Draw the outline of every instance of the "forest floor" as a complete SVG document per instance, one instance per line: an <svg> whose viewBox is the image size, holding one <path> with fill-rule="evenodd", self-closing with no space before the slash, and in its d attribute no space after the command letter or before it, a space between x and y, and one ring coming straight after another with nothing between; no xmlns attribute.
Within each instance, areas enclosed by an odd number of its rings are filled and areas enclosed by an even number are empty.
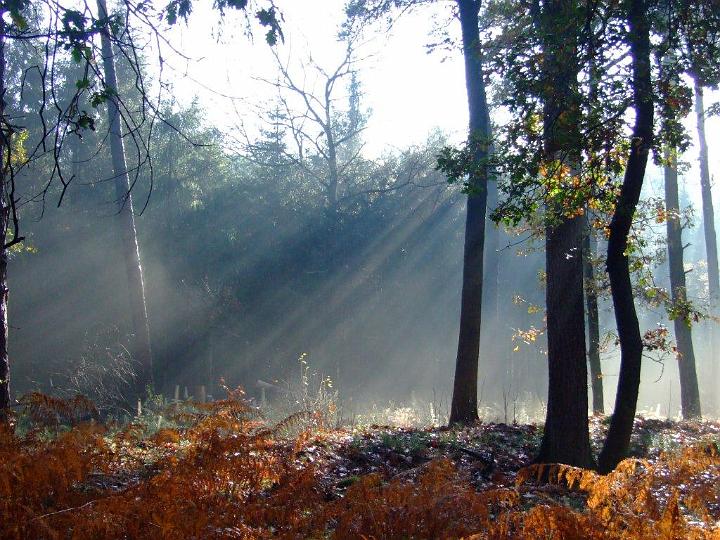
<svg viewBox="0 0 720 540"><path fill-rule="evenodd" d="M376 425L346 429L324 429L319 415L301 412L270 426L237 396L207 405L175 405L159 414L153 413L122 427L72 421L73 408L85 407L37 395L27 402L29 415L38 426L21 436L0 430L0 538L497 538L720 538L720 423L680 422L637 418L629 458L607 477L573 467L530 465L542 436L542 426L481 423L461 429L413 429ZM591 420L591 437L596 450L603 441L608 419L597 416ZM75 427L58 425L61 416Z"/></svg>

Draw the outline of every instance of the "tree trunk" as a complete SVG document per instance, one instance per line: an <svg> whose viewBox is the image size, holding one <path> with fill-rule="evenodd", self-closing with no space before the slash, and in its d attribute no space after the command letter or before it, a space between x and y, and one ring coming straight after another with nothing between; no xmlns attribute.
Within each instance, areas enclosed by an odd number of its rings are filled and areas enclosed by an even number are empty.
<svg viewBox="0 0 720 540"><path fill-rule="evenodd" d="M716 233L714 222L714 215L708 157L708 149L705 131L705 114L703 98L703 86L696 76L694 80L695 100L695 109L700 153L699 158L704 231L708 272L709 295L712 309L716 311L720 295L720 276L718 268L718 259ZM710 332L710 353L711 385L716 415L720 413L720 397L716 390L720 384L720 362L718 358L718 339L717 323L711 321Z"/></svg>
<svg viewBox="0 0 720 540"><path fill-rule="evenodd" d="M9 224L10 210L6 182L6 174L10 157L9 151L10 142L7 138L5 111L5 72L6 64L5 53L6 49L5 34L4 10L0 10L0 423L7 419L6 411L10 404L10 367L8 349L8 294L7 275L8 253L5 247Z"/></svg>
<svg viewBox="0 0 720 540"><path fill-rule="evenodd" d="M703 89L696 77L694 81L695 97L695 108L700 154L699 158L702 201L703 207L703 222L706 245L708 272L710 297L716 301L720 296L720 276L718 268L718 259L716 235L714 223L714 215L708 157L708 149L705 131L705 114L703 98Z"/></svg>
<svg viewBox="0 0 720 540"><path fill-rule="evenodd" d="M507 328L500 326L499 297L500 253L499 249L500 239L500 227L491 221L489 214L498 206L499 192L497 179L492 174L488 174L487 187L486 221L484 238L484 251L482 315L482 328L480 340L486 357L497 359L504 358L511 349L511 334L506 332ZM491 144L488 149L490 155L494 154L494 148ZM488 127L492 131L490 119L488 117Z"/></svg>
<svg viewBox="0 0 720 540"><path fill-rule="evenodd" d="M583 297L583 263L581 250L584 225L582 216L563 220L563 223L546 229L546 263L547 283L546 296L549 378L547 412L543 440L537 461L563 463L584 467L592 467L592 459L588 427L588 400Z"/></svg>
<svg viewBox="0 0 720 540"><path fill-rule="evenodd" d="M327 181L326 194L328 210L334 218L338 215L338 203L339 177L337 155L337 150L331 126L330 112L328 108L327 113L327 127L325 131L327 147L328 178Z"/></svg>
<svg viewBox="0 0 720 540"><path fill-rule="evenodd" d="M585 288L585 297L587 317L589 342L588 347L588 359L590 370L592 397L592 409L594 414L604 414L603 378L599 347L600 342L598 302L593 262L596 251L596 240L588 221L586 219L583 249L583 261Z"/></svg>
<svg viewBox="0 0 720 540"><path fill-rule="evenodd" d="M588 416L587 366L586 362L582 248L583 242L584 217L568 217L566 208L561 204L548 200L546 207L546 297L549 383L546 422L537 462L556 462L590 468L593 462L589 439ZM575 175L580 159L580 140L578 125L580 111L577 99L577 81L579 70L577 44L578 27L572 23L577 7L575 0L552 0L545 3L539 21L545 54L542 68L546 78L546 90L543 95L543 129L545 158L557 174L565 174L555 164L558 159L572 169L570 175Z"/></svg>
<svg viewBox="0 0 720 540"><path fill-rule="evenodd" d="M628 38L631 48L635 118L631 149L620 193L610 225L606 264L609 277L621 352L621 363L614 411L606 441L599 457L599 468L601 472L609 472L624 458L628 448L636 411L640 380L643 344L634 302L627 252L628 237L642 188L649 153L653 140L654 107L652 93L649 27L646 0L630 0L628 15L629 29Z"/></svg>
<svg viewBox="0 0 720 540"><path fill-rule="evenodd" d="M124 145L122 137L121 118L117 95L113 95L108 99L109 137L115 183L115 190L119 207L118 220L123 242L124 256L127 268L129 291L129 299L134 335L134 340L132 353L139 366L135 387L136 397L143 397L146 387L152 387L153 382L151 345L142 269L136 231L130 182L126 166ZM102 54L106 85L114 92L119 91L108 24L101 33ZM105 0L97 0L98 9L100 18L108 18Z"/></svg>
<svg viewBox="0 0 720 540"><path fill-rule="evenodd" d="M667 245L671 294L673 304L680 310L673 320L677 347L677 354L680 378L682 418L689 419L695 419L701 416L701 412L698 383L695 365L695 359L689 315L686 310L687 298L682 239L682 230L679 213L678 177L675 156L670 156L674 163L664 168L667 236Z"/></svg>
<svg viewBox="0 0 720 540"><path fill-rule="evenodd" d="M486 317L484 327L490 332L497 332L499 328L499 289L500 255L499 251L500 235L500 228L489 219L486 219L484 270L483 310ZM496 178L489 177L487 184L487 211L492 211L498 206L498 187ZM488 345L495 351L499 351L501 344L496 334L495 339L489 341ZM510 344L509 339L506 345Z"/></svg>
<svg viewBox="0 0 720 540"><path fill-rule="evenodd" d="M460 322L460 328L449 424L471 422L478 419L477 402L478 362L481 326L485 222L487 199L487 146L490 138L489 119L485 88L478 22L480 0L457 0L461 23L469 115L469 143L474 150L474 158L476 166L469 176L470 193L468 194L465 232Z"/></svg>

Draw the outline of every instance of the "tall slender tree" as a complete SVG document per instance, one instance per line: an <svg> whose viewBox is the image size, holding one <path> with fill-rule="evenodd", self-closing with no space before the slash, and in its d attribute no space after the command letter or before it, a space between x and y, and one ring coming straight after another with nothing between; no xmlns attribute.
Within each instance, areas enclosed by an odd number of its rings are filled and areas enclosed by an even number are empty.
<svg viewBox="0 0 720 540"><path fill-rule="evenodd" d="M488 174L488 148L490 136L489 116L485 86L478 20L481 0L457 0L461 27L469 114L469 145L472 155L472 165L469 170L467 208L465 231L460 321L460 326L449 423L467 423L478 419L477 402L478 367L480 344L483 286L483 265Z"/></svg>
<svg viewBox="0 0 720 540"><path fill-rule="evenodd" d="M677 345L677 355L680 379L681 401L682 416L686 419L695 419L701 417L701 407L691 327L692 321L688 312L688 303L684 263L684 247L682 243L682 230L678 189L677 152L668 152L667 158L668 162L664 168L667 244L671 296L674 309L673 323Z"/></svg>
<svg viewBox="0 0 720 540"><path fill-rule="evenodd" d="M610 281L612 298L621 351L621 364L614 410L608 435L598 460L599 471L609 472L623 459L628 448L636 411L640 380L643 345L633 294L627 250L630 230L641 192L650 150L653 143L654 108L651 69L650 27L647 0L627 0L627 19L629 27L626 38L629 42L632 62L632 83L635 120L631 142L631 150L626 167L623 181L610 224L606 265Z"/></svg>
<svg viewBox="0 0 720 540"><path fill-rule="evenodd" d="M10 136L6 125L5 106L6 89L5 85L6 47L4 18L6 10L0 8L0 123L0 185L0 421L5 420L5 412L10 404L10 367L8 351L8 291L7 276L8 254L5 246L10 222L10 208L7 201L6 182L6 175L9 169L10 151Z"/></svg>
<svg viewBox="0 0 720 540"><path fill-rule="evenodd" d="M27 199L45 201L53 186L60 184L58 205L62 202L74 175L66 175L66 143L87 130L95 128L95 114L93 110L111 98L117 105L119 101L117 84L110 85L95 62L94 39L98 33L103 33L102 49L111 49L111 41L121 48L133 72L132 79L143 103L139 115L125 115L123 119L131 124L128 130L135 146L138 169L149 160L149 140L142 140L153 130L143 129L150 116L157 117L156 105L145 93L142 70L137 64L135 44L129 31L117 36L110 31L121 27L119 18L108 19L104 3L99 10L105 16L95 17L87 4L73 5L63 2L16 0L0 5L0 50L3 62L0 77L0 125L1 129L0 170L0 231L0 327L0 410L8 405L10 397L10 366L7 354L7 248L22 241L18 208L19 194L14 182L18 174L30 164L50 157L48 176L37 179L38 193L25 194ZM18 159L23 152L14 152L14 135L23 129L10 123L7 107L8 79L6 71L8 58L14 62L15 76L27 83L26 74L37 73L35 84L41 88L39 101L23 111L22 118L38 116L40 128L28 145L27 154ZM125 27L138 26L146 33L158 35L161 31L158 21L163 19L170 25L189 15L192 9L191 2L171 2L157 10L144 3L141 9L133 1L127 0ZM262 5L219 0L215 7L222 13L229 8L235 8L246 14L249 24L253 19L266 30L265 39L271 45L282 39L279 13L271 1ZM139 342L136 354L143 366L140 384L146 384L149 376L150 349L144 326L141 321L137 325L136 337ZM14 56L8 56L9 43L34 42L35 50L43 52L37 60L24 64ZM68 80L66 70L57 69L59 63L71 59L76 65L80 80ZM129 221L126 214L130 198L127 186L122 189L120 219ZM143 314L136 294L131 294L131 305L135 305L133 319L142 321ZM42 16L42 28L38 28L38 17L29 12L34 5ZM137 277L142 270L138 264L137 270L129 270ZM116 133L120 133L120 120L116 120ZM111 144L122 145L122 138ZM107 63L108 54L101 54Z"/></svg>
<svg viewBox="0 0 720 540"><path fill-rule="evenodd" d="M708 148L705 126L704 90L699 76L693 76L694 91L694 105L699 146L699 158L703 224L708 274L708 291L712 308L716 310L720 297L720 272L718 266L718 255L711 181L709 169ZM710 364L712 385L720 385L720 361L718 357L720 344L716 323L710 327ZM715 407L720 410L720 398L717 392L712 392L715 402Z"/></svg>
<svg viewBox="0 0 720 540"><path fill-rule="evenodd" d="M480 40L479 16L482 5L482 0L456 0L457 13L460 20L469 116L469 134L467 146L462 152L449 147L444 149L438 159L438 168L447 174L450 181L463 181L468 195L465 230L460 318L460 325L449 423L468 423L477 420L478 366L480 347L483 295L483 271L485 244L485 219L487 214L489 158L491 131L485 84L484 64ZM346 32L361 32L367 23L383 18L396 9L406 12L413 7L423 4L425 0L351 0L346 9L348 20Z"/></svg>
<svg viewBox="0 0 720 540"><path fill-rule="evenodd" d="M596 252L596 239L588 221L586 221L585 233L583 243L583 267L585 287L585 298L588 329L588 362L590 370L590 375L592 395L592 411L596 414L604 414L603 375L600 354L600 330L599 321L598 298L594 264L594 259Z"/></svg>
<svg viewBox="0 0 720 540"><path fill-rule="evenodd" d="M109 125L109 139L115 183L115 192L119 208L117 216L121 235L128 278L128 290L134 336L133 354L140 367L135 386L136 397L142 396L146 387L153 384L151 341L145 294L145 288L136 231L130 180L127 170L121 123L120 107L118 100L118 83L109 27L107 23L101 30L101 42L105 83L110 90L107 106ZM109 21L108 13L105 0L97 0L99 16L101 20Z"/></svg>

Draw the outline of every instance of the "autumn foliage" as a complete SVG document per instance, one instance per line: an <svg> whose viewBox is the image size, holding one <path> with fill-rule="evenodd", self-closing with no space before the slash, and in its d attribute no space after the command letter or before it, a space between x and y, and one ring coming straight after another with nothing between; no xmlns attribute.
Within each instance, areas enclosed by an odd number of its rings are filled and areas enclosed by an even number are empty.
<svg viewBox="0 0 720 540"><path fill-rule="evenodd" d="M626 460L610 476L559 465L536 465L493 475L492 489L477 489L466 472L449 458L430 460L391 478L379 471L352 479L339 493L326 461L302 459L308 448L334 445L333 432L324 431L309 415L296 415L270 427L243 401L241 393L232 391L227 399L207 405L172 406L163 413L179 427L153 430L136 422L122 428L102 425L94 420L62 429L56 423L60 417L68 424L92 412L90 404L78 397L73 403L33 394L24 401L37 426L22 437L3 427L0 436L0 538L46 538L108 539L119 538L473 538L477 539L528 538L582 539L587 538L720 538L720 453L713 442L654 458ZM574 507L542 494L536 487L549 486L581 496L582 506Z"/></svg>

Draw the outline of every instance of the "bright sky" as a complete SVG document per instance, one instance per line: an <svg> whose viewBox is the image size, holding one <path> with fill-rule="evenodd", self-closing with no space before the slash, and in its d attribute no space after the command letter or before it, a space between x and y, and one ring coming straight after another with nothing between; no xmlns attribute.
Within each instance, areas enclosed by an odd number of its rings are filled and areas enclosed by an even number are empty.
<svg viewBox="0 0 720 540"><path fill-rule="evenodd" d="M432 29L432 11L423 8L422 13L406 14L388 35L381 33L361 46L357 55L363 58L360 74L365 106L373 110L365 136L368 150L375 155L388 146L402 147L424 141L435 127L460 137L467 125L467 109L462 58L459 52L450 56L440 51L427 54L424 46L430 41L429 35ZM197 94L207 109L212 121L221 126L233 125L237 120L234 109L244 114L273 94L267 84L257 81L257 77L273 80L276 75L275 62L261 32L257 32L252 42L243 34L239 16L227 17L221 28L217 16L198 4L188 27L180 24L178 45L194 60L186 64L178 59L170 62L182 73L186 72L197 82L187 81L175 83L178 96L186 100ZM327 70L335 69L345 50L336 37L339 25L343 19L343 1L315 0L291 1L277 2L285 18L283 29L287 40L279 46L280 57L290 59L296 68L311 54L314 61ZM433 11L445 13L448 5L441 3ZM209 32L209 28L223 32L219 40ZM236 98L231 100L217 93Z"/></svg>
<svg viewBox="0 0 720 540"><path fill-rule="evenodd" d="M439 2L435 7L426 6L414 13L404 15L387 36L382 31L384 26L377 24L378 35L359 46L358 56L363 57L360 73L365 106L373 110L365 135L366 149L371 154L380 154L384 149L422 143L433 129L439 128L457 140L463 139L468 121L463 64L459 51L426 53L425 45L432 40L433 17L443 17L448 9L448 2ZM222 128L230 128L241 120L252 125L256 108L273 96L272 88L257 78L274 80L277 72L274 59L259 30L251 41L244 33L244 20L228 12L222 24L208 5L197 3L188 27L183 24L177 26L177 44L192 60L185 62L178 58L168 61L176 68L178 77L187 73L192 80L177 78L176 89L178 99L189 100L197 94L205 107L212 122ZM311 54L314 61L328 71L336 66L344 51L336 36L343 17L344 0L277 0L284 17L283 29L287 40L278 47L281 58L289 60L296 70ZM711 174L720 179L720 119L712 118L707 121ZM699 203L699 184L697 166L697 147L693 146L683 158L692 166L684 177L693 202ZM720 92L706 92L706 106L720 98ZM686 122L695 141L695 121L693 113Z"/></svg>

